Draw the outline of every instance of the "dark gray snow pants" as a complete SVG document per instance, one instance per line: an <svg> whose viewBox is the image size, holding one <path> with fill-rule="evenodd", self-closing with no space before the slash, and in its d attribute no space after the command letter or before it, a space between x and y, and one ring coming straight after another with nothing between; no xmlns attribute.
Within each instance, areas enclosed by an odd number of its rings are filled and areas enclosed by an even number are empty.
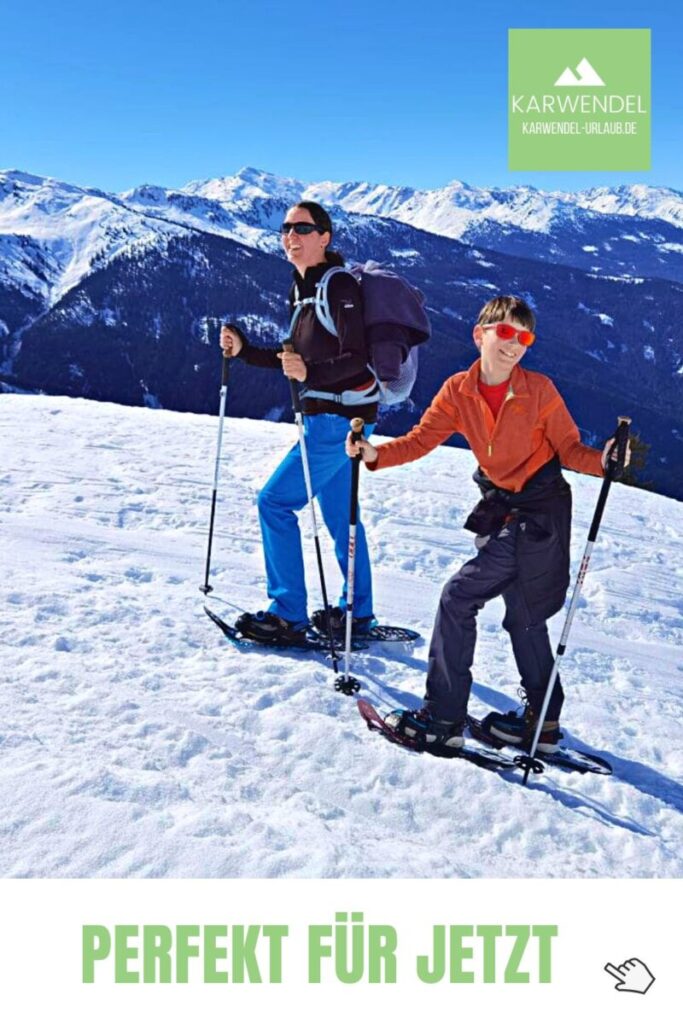
<svg viewBox="0 0 683 1024"><path fill-rule="evenodd" d="M522 687L527 693L532 709L540 711L554 660L545 620L538 622L531 621L517 578L516 538L521 524L515 518L490 537L487 543L449 579L443 589L431 641L425 699L425 707L434 717L448 721L464 721L472 682L471 668L475 649L477 612L492 598L502 595L507 609L502 625L509 633ZM546 720L559 720L564 697L558 675L548 709Z"/></svg>

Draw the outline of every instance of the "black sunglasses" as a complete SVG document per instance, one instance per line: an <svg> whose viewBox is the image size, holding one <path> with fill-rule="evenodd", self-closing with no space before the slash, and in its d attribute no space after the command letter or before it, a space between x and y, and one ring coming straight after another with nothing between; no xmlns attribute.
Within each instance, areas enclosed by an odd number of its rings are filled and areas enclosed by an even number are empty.
<svg viewBox="0 0 683 1024"><path fill-rule="evenodd" d="M323 232L317 225L306 222L295 222L291 223L285 222L281 225L280 231L284 236L293 230L297 235L308 235L314 232L323 233Z"/></svg>

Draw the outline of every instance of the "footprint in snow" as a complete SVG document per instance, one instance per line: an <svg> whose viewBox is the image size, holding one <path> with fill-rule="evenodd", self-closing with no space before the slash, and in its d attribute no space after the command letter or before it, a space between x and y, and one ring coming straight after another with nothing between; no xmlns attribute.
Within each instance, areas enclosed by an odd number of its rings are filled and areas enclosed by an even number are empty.
<svg viewBox="0 0 683 1024"><path fill-rule="evenodd" d="M81 550L76 550L78 551L67 552L64 557L63 560L70 563L82 560L88 557L88 552Z"/></svg>
<svg viewBox="0 0 683 1024"><path fill-rule="evenodd" d="M125 571L126 578L138 582L147 583L153 581L153 573L148 570L144 570L133 567Z"/></svg>

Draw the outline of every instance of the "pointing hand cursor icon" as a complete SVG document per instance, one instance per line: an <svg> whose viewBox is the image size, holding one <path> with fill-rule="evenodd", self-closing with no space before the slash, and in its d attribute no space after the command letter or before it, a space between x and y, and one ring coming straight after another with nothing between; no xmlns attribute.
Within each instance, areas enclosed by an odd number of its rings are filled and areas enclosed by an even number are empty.
<svg viewBox="0 0 683 1024"><path fill-rule="evenodd" d="M616 990L624 992L634 992L645 995L655 979L645 964L636 957L626 961L617 968L611 962L605 965L604 970L617 980Z"/></svg>

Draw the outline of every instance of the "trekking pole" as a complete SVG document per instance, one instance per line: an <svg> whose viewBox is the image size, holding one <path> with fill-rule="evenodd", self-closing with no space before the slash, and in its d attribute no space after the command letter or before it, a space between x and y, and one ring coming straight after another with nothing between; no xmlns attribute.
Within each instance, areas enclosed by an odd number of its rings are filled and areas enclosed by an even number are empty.
<svg viewBox="0 0 683 1024"><path fill-rule="evenodd" d="M542 770L542 764L534 758L546 714L559 670L559 665L566 649L567 641L594 545L599 529L611 483L622 475L629 436L629 427L632 420L628 417L619 417L613 443L607 456L605 475L590 529L588 539L580 567L551 673L529 753L515 758L516 763L524 769L523 785L527 784L528 777L531 771L537 773ZM617 459L613 462L612 457L616 447Z"/></svg>
<svg viewBox="0 0 683 1024"><path fill-rule="evenodd" d="M224 354L222 361L222 370L220 394L219 422L213 486L209 530L204 584L198 588L206 595L214 589L209 583L209 577L213 536L219 474L220 460L229 371L229 358Z"/></svg>
<svg viewBox="0 0 683 1024"><path fill-rule="evenodd" d="M351 470L351 488L349 526L349 541L348 550L346 616L345 625L344 674L338 677L335 683L335 690L351 696L360 690L360 684L349 672L351 646L352 642L352 628L354 597L355 563L355 546L358 506L359 470L363 455L358 455L353 458ZM354 443L362 439L363 435L364 422L362 418L356 417L351 422L351 438Z"/></svg>
<svg viewBox="0 0 683 1024"><path fill-rule="evenodd" d="M308 504L310 512L323 601L328 635L330 652L335 674L339 671L338 661L335 648L330 616L330 608L328 600L314 503L307 449L305 440L302 407L299 393L294 379L288 377L295 421L297 425ZM293 352L294 348L291 342L285 341L282 346L284 352Z"/></svg>

